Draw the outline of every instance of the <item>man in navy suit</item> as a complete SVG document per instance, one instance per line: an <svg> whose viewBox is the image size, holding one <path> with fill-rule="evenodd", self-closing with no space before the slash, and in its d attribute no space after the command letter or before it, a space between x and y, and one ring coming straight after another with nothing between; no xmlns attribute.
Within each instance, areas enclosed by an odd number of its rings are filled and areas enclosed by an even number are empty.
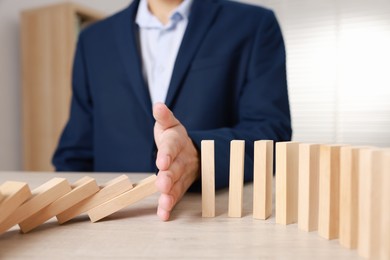
<svg viewBox="0 0 390 260"><path fill-rule="evenodd" d="M216 188L228 186L230 141L236 139L246 140L245 169L245 181L252 181L253 157L253 141L264 139L279 141L291 140L291 125L286 77L285 50L280 28L272 11L262 8L224 0L135 0L128 8L89 27L80 34L75 57L73 75L73 93L70 116L52 161L58 171L150 172L158 170L157 186L161 194L157 213L161 219L168 220L173 208L190 186L196 187L199 176L199 151L201 139L215 140L216 168Z"/></svg>

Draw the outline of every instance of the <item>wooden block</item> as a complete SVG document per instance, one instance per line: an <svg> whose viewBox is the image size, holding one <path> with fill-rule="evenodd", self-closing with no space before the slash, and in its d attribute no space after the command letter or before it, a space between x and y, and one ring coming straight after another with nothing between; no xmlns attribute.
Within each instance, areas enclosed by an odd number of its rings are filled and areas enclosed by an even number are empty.
<svg viewBox="0 0 390 260"><path fill-rule="evenodd" d="M383 163L382 170L382 202L381 207L382 211L381 218L381 226L380 249L380 259L385 260L390 259L390 150L384 152L382 160L382 165Z"/></svg>
<svg viewBox="0 0 390 260"><path fill-rule="evenodd" d="M55 201L51 204L45 208L35 214L22 222L19 225L23 233L27 233L38 226L42 224L51 218L57 215L99 191L99 187L94 179L90 177L86 176L77 181L71 185L73 191L71 191Z"/></svg>
<svg viewBox="0 0 390 260"><path fill-rule="evenodd" d="M255 141L254 146L254 167L253 190L253 218L265 220L272 215L272 191L273 169L273 140L262 140L260 141Z"/></svg>
<svg viewBox="0 0 390 260"><path fill-rule="evenodd" d="M328 239L334 239L339 237L339 206L340 194L339 190L340 178L340 145L321 145L320 150L320 161L319 184L319 206L318 229L318 234L322 237Z"/></svg>
<svg viewBox="0 0 390 260"><path fill-rule="evenodd" d="M381 214L380 212L381 202L381 178L382 154L380 150L366 148L368 149L362 149L360 153L359 174L359 196L358 233L358 252L360 256L367 258L377 259L379 255Z"/></svg>
<svg viewBox="0 0 390 260"><path fill-rule="evenodd" d="M96 207L87 212L92 222L95 222L116 212L141 200L146 197L150 196L158 191L155 182L157 178L156 174L144 179L140 182L136 184L134 188Z"/></svg>
<svg viewBox="0 0 390 260"><path fill-rule="evenodd" d="M0 224L0 234L6 231L15 225L22 222L28 218L41 210L47 206L60 197L71 191L71 188L67 180L63 178L53 178L47 182L37 188L32 192L33 196L12 213L5 221Z"/></svg>
<svg viewBox="0 0 390 260"><path fill-rule="evenodd" d="M7 181L0 186L0 191L4 196L2 201L0 204L0 224L8 218L18 207L32 196L31 192L27 184L28 183L21 182Z"/></svg>
<svg viewBox="0 0 390 260"><path fill-rule="evenodd" d="M359 178L358 201L358 212L359 210L358 219L358 251L359 255L368 258L370 254L369 245L370 247L370 238L369 225L370 221L371 209L371 201L370 196L371 192L372 170L372 149L361 149L359 156L360 157L359 164Z"/></svg>
<svg viewBox="0 0 390 260"><path fill-rule="evenodd" d="M360 148L356 147L342 147L340 151L340 210L339 233L339 243L346 248L353 249L357 247L358 233L358 202L359 168L359 152Z"/></svg>
<svg viewBox="0 0 390 260"><path fill-rule="evenodd" d="M319 192L319 157L320 145L316 144L299 144L299 170L298 177L299 181L298 202L298 228L305 231L310 232L318 229L318 214Z"/></svg>
<svg viewBox="0 0 390 260"><path fill-rule="evenodd" d="M296 142L278 142L276 145L276 172L275 181L276 179L275 187L275 221L276 223L285 225L295 223L297 222L298 212L298 183L299 151L299 144Z"/></svg>
<svg viewBox="0 0 390 260"><path fill-rule="evenodd" d="M77 216L86 212L93 208L98 206L133 188L133 184L129 180L128 176L122 175L108 182L100 188L102 189L92 196L80 202L68 209L61 213L57 215L58 223L62 224L72 219Z"/></svg>
<svg viewBox="0 0 390 260"><path fill-rule="evenodd" d="M245 146L245 141L241 140L232 140L230 148L230 166L229 189L229 196L228 217L242 217L243 201L243 195L244 173L244 168Z"/></svg>
<svg viewBox="0 0 390 260"><path fill-rule="evenodd" d="M382 192L382 184L383 174L382 176L383 164L382 162L383 158L383 152L381 149L377 149L373 151L372 164L372 188L371 203L372 209L370 223L371 240L370 241L370 259L379 259L380 252L381 226L382 211L381 206L381 202L383 199ZM390 246L390 244L387 245Z"/></svg>
<svg viewBox="0 0 390 260"><path fill-rule="evenodd" d="M201 170L202 192L202 217L215 217L215 162L214 145L214 141L210 140L203 140L201 143Z"/></svg>
<svg viewBox="0 0 390 260"><path fill-rule="evenodd" d="M3 200L4 198L5 200L5 194L4 196L0 190L0 205Z"/></svg>

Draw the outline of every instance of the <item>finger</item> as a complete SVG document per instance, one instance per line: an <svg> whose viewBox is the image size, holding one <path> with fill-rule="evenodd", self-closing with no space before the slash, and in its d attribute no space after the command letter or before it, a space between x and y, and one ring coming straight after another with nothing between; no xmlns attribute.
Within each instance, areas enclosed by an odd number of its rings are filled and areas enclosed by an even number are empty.
<svg viewBox="0 0 390 260"><path fill-rule="evenodd" d="M157 154L156 163L158 169L164 171L168 169L171 165L171 164L175 159L182 149L183 146L182 141L179 134L175 131L173 131L167 130L162 141L157 145L158 150Z"/></svg>
<svg viewBox="0 0 390 260"><path fill-rule="evenodd" d="M170 172L162 171L160 171L157 176L157 178L155 184L159 192L164 193L169 193L169 192L172 188L174 184L174 182Z"/></svg>
<svg viewBox="0 0 390 260"><path fill-rule="evenodd" d="M192 179L187 177L188 176L183 176L180 180L175 183L172 188L167 194L163 193L160 195L159 202L159 207L164 210L167 211L171 211L180 200L183 196L193 181Z"/></svg>
<svg viewBox="0 0 390 260"><path fill-rule="evenodd" d="M166 211L170 212L173 208L175 204L175 202L173 196L166 194L161 194L159 198L158 204L160 208Z"/></svg>
<svg viewBox="0 0 390 260"><path fill-rule="evenodd" d="M157 189L162 193L169 193L175 183L180 179L185 166L179 159L172 163L169 170L165 171L159 171L157 176L156 185Z"/></svg>
<svg viewBox="0 0 390 260"><path fill-rule="evenodd" d="M170 214L176 203L174 198L173 197L173 196L166 194L161 194L159 200L158 208L157 210L157 214L161 220L165 221L169 220Z"/></svg>
<svg viewBox="0 0 390 260"><path fill-rule="evenodd" d="M194 175L177 175L181 177L174 183L172 187L168 193L163 193L160 195L158 208L157 213L160 219L165 221L169 220L170 214L171 212L178 202L183 196L195 179ZM164 173L168 176L169 172L163 172L161 176L164 176ZM158 185L157 182L156 180L156 185Z"/></svg>
<svg viewBox="0 0 390 260"><path fill-rule="evenodd" d="M157 213L158 217L162 220L164 221L168 221L170 216L170 211L167 211L159 207L158 206Z"/></svg>
<svg viewBox="0 0 390 260"><path fill-rule="evenodd" d="M161 103L155 103L153 107L153 115L156 121L156 126L161 128L164 130L179 125L180 123L175 117L165 104Z"/></svg>
<svg viewBox="0 0 390 260"><path fill-rule="evenodd" d="M165 171L168 170L171 164L172 160L172 156L168 154L158 151L156 162L156 164L157 168L161 171Z"/></svg>

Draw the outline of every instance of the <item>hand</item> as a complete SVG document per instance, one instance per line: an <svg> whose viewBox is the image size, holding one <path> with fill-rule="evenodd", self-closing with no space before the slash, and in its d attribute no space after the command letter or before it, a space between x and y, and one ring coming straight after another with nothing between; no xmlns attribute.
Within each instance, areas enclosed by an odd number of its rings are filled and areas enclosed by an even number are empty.
<svg viewBox="0 0 390 260"><path fill-rule="evenodd" d="M171 111L167 108L165 104L160 103L156 103L153 108L153 114L156 121L154 128L154 136L158 151L157 155L156 164L159 170L156 182L156 186L161 193L158 207L157 214L162 220L166 221L170 218L170 213L176 204L195 180L199 177L199 155L192 141L189 137L185 128L175 117Z"/></svg>

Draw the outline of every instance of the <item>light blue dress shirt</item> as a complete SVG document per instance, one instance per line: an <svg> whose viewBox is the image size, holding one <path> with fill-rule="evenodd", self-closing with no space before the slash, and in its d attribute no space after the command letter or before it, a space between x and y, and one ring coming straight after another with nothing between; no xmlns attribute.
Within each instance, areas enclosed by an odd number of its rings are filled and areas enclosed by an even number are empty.
<svg viewBox="0 0 390 260"><path fill-rule="evenodd" d="M148 85L152 103L161 102L165 102L177 55L188 23L188 19L191 5L193 0L185 0L172 12L168 23L164 25L149 11L147 0L141 0L137 11L136 22L139 27L142 64L144 77Z"/></svg>

